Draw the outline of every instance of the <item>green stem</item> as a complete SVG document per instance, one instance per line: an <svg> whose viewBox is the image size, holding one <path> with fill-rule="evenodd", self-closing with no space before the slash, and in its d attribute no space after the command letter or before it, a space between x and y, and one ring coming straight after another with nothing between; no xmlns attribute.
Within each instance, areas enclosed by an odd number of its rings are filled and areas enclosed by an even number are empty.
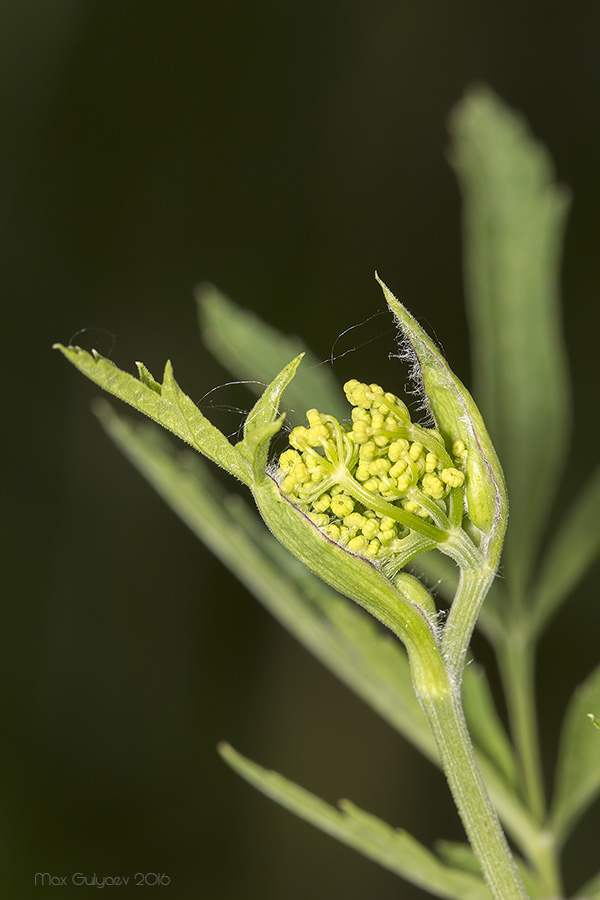
<svg viewBox="0 0 600 900"><path fill-rule="evenodd" d="M536 821L542 830L546 812L546 805L542 774L542 767L535 702L535 649L526 624L516 620L501 633L496 646L501 675L504 686L511 728L520 763L524 797ZM550 836L541 830L530 860L537 867L545 897L560 897L562 890L556 847Z"/></svg>
<svg viewBox="0 0 600 900"><path fill-rule="evenodd" d="M523 900L527 894L507 843L495 809L490 800L477 762L465 721L461 700L461 682L465 655L483 602L495 575L495 570L480 562L479 567L462 568L457 592L443 632L441 649L448 680L448 692L432 697L420 692L417 684L416 689L437 743L443 768L470 843L481 864L484 875L496 900Z"/></svg>
<svg viewBox="0 0 600 900"><path fill-rule="evenodd" d="M476 569L461 569L458 588L447 620L443 630L442 651L445 663L452 678L460 685L465 656L483 602L496 573L484 566Z"/></svg>
<svg viewBox="0 0 600 900"><path fill-rule="evenodd" d="M495 900L525 900L528 896L511 853L494 808L490 800L477 763L465 722L460 697L460 687L449 683L447 692L433 696L420 693L419 698L434 734L447 780L472 848L479 860L486 880Z"/></svg>
<svg viewBox="0 0 600 900"><path fill-rule="evenodd" d="M495 900L525 900L528 896L511 853L495 809L488 795L467 728L462 707L460 679L450 671L448 665L426 631L419 634L415 624L404 630L404 638L409 653L414 689L428 720L437 745L441 761L452 795L473 850L480 862L483 873ZM401 581L398 589L409 589ZM488 589L479 582L480 592ZM462 659L457 646L456 655Z"/></svg>

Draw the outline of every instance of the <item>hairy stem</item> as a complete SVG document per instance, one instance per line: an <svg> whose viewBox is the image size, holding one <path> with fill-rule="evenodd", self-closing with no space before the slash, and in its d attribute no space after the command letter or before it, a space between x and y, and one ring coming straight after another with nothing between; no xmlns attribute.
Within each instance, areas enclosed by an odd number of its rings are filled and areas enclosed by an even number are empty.
<svg viewBox="0 0 600 900"><path fill-rule="evenodd" d="M429 696L421 694L419 698L434 734L448 783L471 845L480 862L486 880L495 900L525 900L528 896L514 861L494 808L489 798L474 752L465 722L460 697L460 686L452 684L444 695Z"/></svg>
<svg viewBox="0 0 600 900"><path fill-rule="evenodd" d="M457 684L461 683L465 657L481 607L496 573L485 567L473 569L461 569L458 588L443 632L442 643L442 651L445 663L452 678Z"/></svg>

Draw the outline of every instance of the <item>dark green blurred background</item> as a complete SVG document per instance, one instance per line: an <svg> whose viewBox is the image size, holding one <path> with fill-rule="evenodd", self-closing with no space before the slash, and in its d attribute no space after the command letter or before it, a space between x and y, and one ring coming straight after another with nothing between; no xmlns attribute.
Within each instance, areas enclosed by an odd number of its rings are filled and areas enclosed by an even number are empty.
<svg viewBox="0 0 600 900"><path fill-rule="evenodd" d="M138 358L158 372L169 355L181 384L195 400L228 378L199 344L192 292L196 282L207 279L284 330L301 333L324 359L341 332L384 309L374 269L436 334L458 374L469 380L468 342L461 296L459 198L446 155L445 116L470 82L484 80L524 113L555 156L559 178L574 190L564 270L565 332L572 349L578 467L565 478L565 504L592 465L590 427L597 433L597 390L600 177L600 6L595 2L303 2L51 0L3 0L1 36L4 73L2 241L5 491L7 495L3 605L2 896L40 897L33 875L167 873L172 886L147 888L153 895L204 900L413 898L421 894L283 812L239 781L215 755L220 738L333 801L343 795L426 841L462 835L439 775L284 633L172 515L105 438L88 408L97 391L49 347L76 336L130 370ZM542 725L550 772L560 714L573 685L597 662L600 612L591 577L543 644ZM386 356L395 348L389 318L380 316L339 339L336 353L359 348L334 364L340 379L355 375L400 392L405 372ZM572 887L597 868L597 839L586 844L581 830L568 848ZM234 433L241 417L209 406L246 406L250 400L238 389L223 387L205 401L213 421ZM86 890L63 887L60 896L83 896ZM115 897L138 892L120 886Z"/></svg>

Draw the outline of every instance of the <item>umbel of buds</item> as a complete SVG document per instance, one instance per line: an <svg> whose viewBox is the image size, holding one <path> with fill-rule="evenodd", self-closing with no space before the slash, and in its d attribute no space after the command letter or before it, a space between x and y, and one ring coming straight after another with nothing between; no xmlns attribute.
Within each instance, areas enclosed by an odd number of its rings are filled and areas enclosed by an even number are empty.
<svg viewBox="0 0 600 900"><path fill-rule="evenodd" d="M243 482L251 490L262 517L274 535L318 576L368 609L413 647L427 643L433 658L438 654L423 600L426 590L417 580L399 572L414 556L436 547L456 561L465 577L492 578L497 566L506 522L506 497L502 471L478 409L433 342L383 284L385 297L400 329L404 347L434 428L414 423L404 402L379 386L351 380L344 387L352 411L347 423L311 408L307 414L308 425L294 428L276 469L268 462L271 439L280 431L284 418L279 411L281 397L302 359L300 355L281 370L252 408L244 425L243 438L235 446L208 420L175 381L170 363L166 364L162 384L140 363L138 378L121 371L110 361L75 347L58 347L88 377L168 429ZM470 603L465 633L474 623L477 606Z"/></svg>
<svg viewBox="0 0 600 900"><path fill-rule="evenodd" d="M341 424L336 418L313 409L306 412L309 427L300 426L293 429L289 437L290 448L280 455L278 480L283 494L304 512L326 536L358 555L374 559L382 559L402 551L413 531L435 540L440 539L450 526L453 510L463 508L464 469L467 453L464 442L455 440L449 452L440 432L413 424L406 406L398 397L375 384L367 385L351 379L343 388L352 409L351 424Z"/></svg>
<svg viewBox="0 0 600 900"><path fill-rule="evenodd" d="M506 523L507 504L502 471L478 409L433 342L382 282L388 305L399 326L403 348L413 364L413 374L434 428L414 423L404 402L378 385L349 380L344 389L353 412L347 423L311 408L307 413L308 425L291 430L288 449L281 455L276 473L268 462L271 438L281 429L284 417L279 411L280 400L302 357L292 360L273 380L247 416L242 440L234 445L208 421L176 382L169 362L161 384L139 363L139 379L119 370L110 361L75 347L58 347L88 377L167 428L247 485L272 533L315 572L347 594L348 574L337 573L335 558L341 567L362 562L391 578L416 555L435 547L455 560L464 571L482 567L491 574L497 566Z"/></svg>

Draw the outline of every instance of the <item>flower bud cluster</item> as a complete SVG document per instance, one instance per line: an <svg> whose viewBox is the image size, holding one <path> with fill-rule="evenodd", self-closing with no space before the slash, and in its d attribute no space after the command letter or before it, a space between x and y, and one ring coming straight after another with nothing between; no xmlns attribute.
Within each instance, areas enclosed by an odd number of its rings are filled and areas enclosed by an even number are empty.
<svg viewBox="0 0 600 900"><path fill-rule="evenodd" d="M427 522L442 527L447 524L447 499L452 489L463 489L466 452L463 444L455 443L450 456L439 433L412 423L407 407L399 398L374 384L367 385L351 379L343 388L352 407L352 423L344 425L332 416L323 414L314 409L307 411L308 426L295 427L288 438L291 448L282 453L279 462L279 480L282 491L294 505L300 507L329 538L345 546L350 551L369 558L382 558L394 552L413 528L419 531L419 523Z"/></svg>

